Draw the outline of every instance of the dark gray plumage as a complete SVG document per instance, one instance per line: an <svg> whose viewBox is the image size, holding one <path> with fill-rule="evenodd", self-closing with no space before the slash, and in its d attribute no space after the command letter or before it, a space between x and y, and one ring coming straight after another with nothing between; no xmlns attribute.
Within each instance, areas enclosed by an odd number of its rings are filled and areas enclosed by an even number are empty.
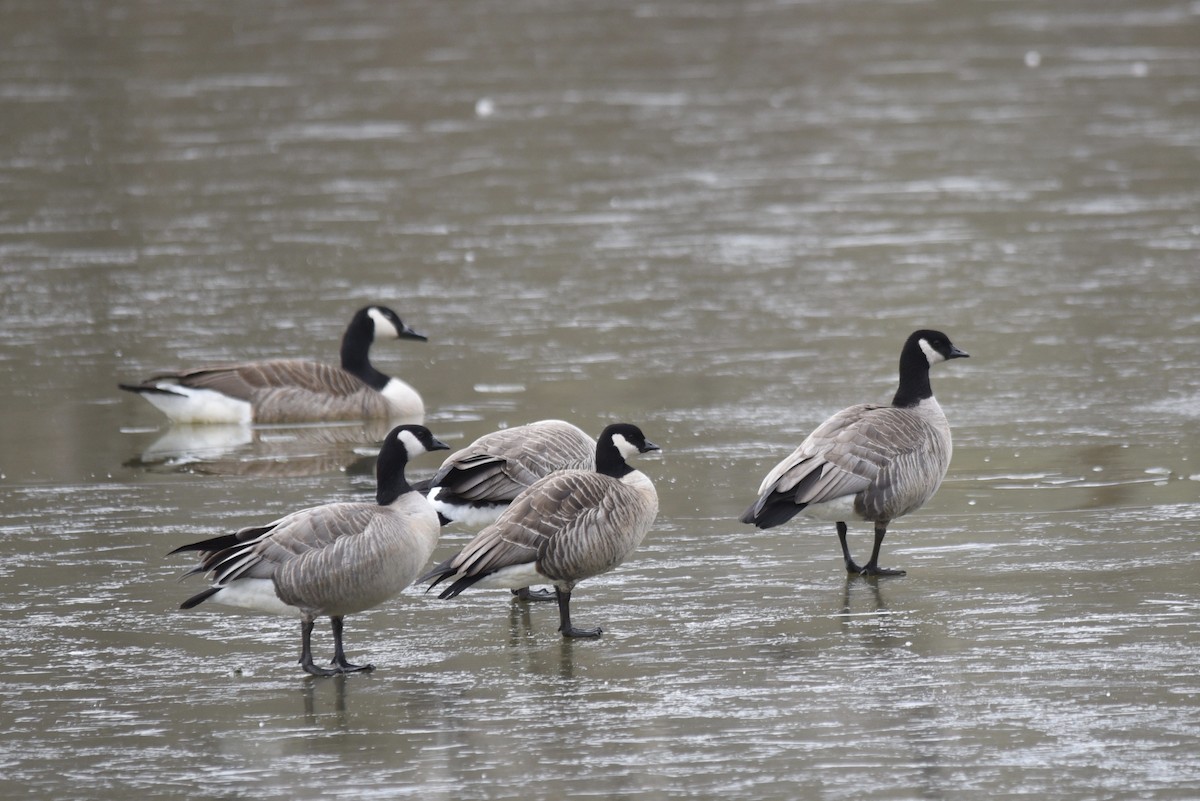
<svg viewBox="0 0 1200 801"><path fill-rule="evenodd" d="M295 358L236 364L225 364L157 374L139 384L119 384L121 389L137 393L177 423L254 423L271 424L384 418L414 422L422 421L425 409L420 395L407 383L378 371L369 361L369 347L378 337L426 341L426 337L405 325L394 311L382 306L368 306L355 313L342 338L340 367Z"/></svg>
<svg viewBox="0 0 1200 801"><path fill-rule="evenodd" d="M271 613L300 614L302 622L301 667L315 676L373 669L369 666L354 666L345 659L342 643L342 617L377 606L405 589L426 564L438 540L440 527L436 513L423 495L412 490L403 474L409 457L432 450L449 449L423 426L405 425L394 428L385 439L377 461L377 494L375 503L347 502L333 503L301 510L262 526L245 528L234 533L186 545L171 552L200 551L203 562L187 574L208 573L213 586L184 601L180 608L189 609L207 600ZM311 654L311 633L315 617L331 617L335 648L332 670L315 666Z"/></svg>
<svg viewBox="0 0 1200 801"><path fill-rule="evenodd" d="M546 475L565 469L594 470L596 442L575 425L559 420L543 420L488 433L448 456L431 479L413 484L420 490L428 490L428 496L445 523L456 522L471 526L481 526L493 522L518 494Z"/></svg>
<svg viewBox="0 0 1200 801"><path fill-rule="evenodd" d="M919 330L910 335L901 351L899 388L890 406L862 404L844 409L825 421L763 479L758 498L739 519L764 529L780 525L799 513L835 523L848 572L870 575L904 575L904 571L879 568L878 553L890 522L921 507L934 495L946 473L953 452L949 424L929 384L929 369L933 363L968 356L939 331ZM871 559L861 568L852 559L847 545L847 519L874 522L875 538Z"/></svg>
<svg viewBox="0 0 1200 801"><path fill-rule="evenodd" d="M553 583L560 611L560 630L565 637L599 637L601 629L579 629L571 624L569 606L572 591L579 581L614 569L637 548L657 515L658 501L654 486L645 475L629 466L625 460L635 454L660 449L631 424L612 424L601 433L595 448L595 470L565 470L544 477L522 492L497 519L455 555L417 579L430 582L430 588L450 581L439 597L452 598L471 586L521 588L534 583Z"/></svg>

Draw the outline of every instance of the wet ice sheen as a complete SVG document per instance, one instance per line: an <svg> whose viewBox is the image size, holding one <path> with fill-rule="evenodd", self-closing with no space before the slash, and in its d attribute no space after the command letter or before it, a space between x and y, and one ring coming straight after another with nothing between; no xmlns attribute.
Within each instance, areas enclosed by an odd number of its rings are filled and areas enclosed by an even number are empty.
<svg viewBox="0 0 1200 801"><path fill-rule="evenodd" d="M1117 11L1085 3L645 4L563 9L520 1L464 14L446 4L163 7L127 0L50 15L34 1L9 4L0 34L0 178L10 190L0 220L0 414L0 648L0 765L22 798L629 798L811 799L1009 797L1190 799L1200 794L1196 550L1197 503L1195 265L1200 178L1188 157L1200 71L1184 5L1152 2ZM373 675L313 682L292 664L293 621L175 610L188 592L170 548L317 503L370 496L372 452L383 432L360 426L187 431L117 394L115 382L183 364L287 356L333 360L348 308L385 301L431 338L422 354L377 347L379 366L420 388L434 432L456 442L543 417L568 418L594 433L614 417L636 421L665 452L641 465L660 490L661 518L630 562L579 589L576 614L605 625L600 642L562 642L552 606L517 607L501 592L437 603L417 589L348 623L357 654L379 667ZM973 358L931 377L955 433L955 459L936 499L888 535L889 562L910 572L895 581L846 581L832 527L799 522L763 533L735 522L763 473L832 411L892 394L898 342L924 325L945 329ZM466 532L447 530L438 557L465 543Z"/></svg>

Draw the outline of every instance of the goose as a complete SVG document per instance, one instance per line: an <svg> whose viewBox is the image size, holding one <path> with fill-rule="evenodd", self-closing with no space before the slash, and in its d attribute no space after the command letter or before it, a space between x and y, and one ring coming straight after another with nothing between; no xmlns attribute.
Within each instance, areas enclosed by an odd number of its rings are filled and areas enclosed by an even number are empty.
<svg viewBox="0 0 1200 801"><path fill-rule="evenodd" d="M413 484L420 490L428 492L428 497L438 511L443 526L456 522L475 529L492 523L519 493L544 476L565 469L594 469L596 442L580 428L562 420L542 420L489 433L447 457L433 477ZM523 601L548 601L556 598L553 591L533 590L525 586L512 592Z"/></svg>
<svg viewBox="0 0 1200 801"><path fill-rule="evenodd" d="M181 609L191 609L207 600L263 612L301 616L301 666L309 675L324 676L374 670L372 665L354 665L346 659L342 639L344 616L377 606L404 590L427 563L439 539L440 527L436 512L423 495L412 490L404 474L409 458L429 451L450 449L422 425L404 425L395 427L384 440L376 465L377 485L376 502L337 502L297 511L272 522L178 547L170 553L199 551L202 563L184 575L207 573L213 585L182 602ZM325 616L331 619L334 648L331 669L314 664L310 639L315 618Z"/></svg>
<svg viewBox="0 0 1200 801"><path fill-rule="evenodd" d="M447 456L432 478L414 484L418 489L428 492L428 497L438 511L444 526L455 522L475 529L492 523L519 493L546 475L564 469L594 469L596 442L577 426L560 420L542 420L536 422L495 431L480 437L467 446Z"/></svg>
<svg viewBox="0 0 1200 801"><path fill-rule="evenodd" d="M417 582L430 582L427 591L446 581L450 582L438 596L443 599L452 598L471 586L519 589L534 583L553 583L560 617L559 631L567 638L600 637L602 628L578 628L571 623L570 602L573 589L581 580L613 570L637 548L657 516L658 498L650 478L629 466L626 460L636 454L659 450L635 425L624 423L607 425L596 442L594 470L562 470L540 479L518 495L497 519L457 553L420 577Z"/></svg>
<svg viewBox="0 0 1200 801"><path fill-rule="evenodd" d="M385 418L414 422L423 421L424 403L415 389L403 381L380 372L369 362L369 350L375 339L386 338L424 341L428 338L404 324L393 310L376 304L357 310L342 337L340 367L297 359L281 359L248 363L215 365L158 374L138 384L118 384L120 389L137 393L177 423L271 424Z"/></svg>
<svg viewBox="0 0 1200 801"><path fill-rule="evenodd" d="M934 495L946 473L952 454L951 431L942 409L932 392L928 373L933 364L970 355L956 347L943 332L925 329L912 332L902 348L899 365L899 387L890 405L858 404L836 413L812 432L793 453L776 465L761 482L758 498L739 519L763 529L780 525L799 513L835 524L847 572L869 576L899 576L907 571L879 567L879 552L891 521L918 509ZM874 544L870 560L861 568L852 558L847 543L848 519L874 523Z"/></svg>

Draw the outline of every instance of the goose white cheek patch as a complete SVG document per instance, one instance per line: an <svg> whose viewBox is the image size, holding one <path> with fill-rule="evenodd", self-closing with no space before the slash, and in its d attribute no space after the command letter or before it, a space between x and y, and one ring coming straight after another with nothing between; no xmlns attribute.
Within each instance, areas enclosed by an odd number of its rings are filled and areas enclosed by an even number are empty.
<svg viewBox="0 0 1200 801"><path fill-rule="evenodd" d="M375 307L369 310L368 314L375 323L375 337L394 338L398 339L400 334L393 322L385 315Z"/></svg>
<svg viewBox="0 0 1200 801"><path fill-rule="evenodd" d="M936 364L945 360L944 356L930 345L926 339L923 338L919 340L920 347L925 354L930 365Z"/></svg>
<svg viewBox="0 0 1200 801"><path fill-rule="evenodd" d="M629 442L622 434L617 434L612 437L612 442L624 459L628 459L640 452L638 447Z"/></svg>
<svg viewBox="0 0 1200 801"><path fill-rule="evenodd" d="M403 444L410 457L421 454L426 452L426 448L414 434L407 430L400 432L397 438L401 444Z"/></svg>

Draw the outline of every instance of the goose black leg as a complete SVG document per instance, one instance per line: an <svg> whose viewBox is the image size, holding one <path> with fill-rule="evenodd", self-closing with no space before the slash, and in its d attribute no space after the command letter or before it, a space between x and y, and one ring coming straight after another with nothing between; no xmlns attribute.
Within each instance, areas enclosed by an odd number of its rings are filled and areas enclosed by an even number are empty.
<svg viewBox="0 0 1200 801"><path fill-rule="evenodd" d="M334 640L335 650L331 663L337 666L336 673L369 672L374 669L373 665L354 665L348 661L344 653L342 636L343 630L343 618L339 616L331 617L331 626Z"/></svg>
<svg viewBox="0 0 1200 801"><path fill-rule="evenodd" d="M887 529L887 523L883 523L875 525L875 536L872 554L869 561L861 570L861 575L872 576L901 576L906 575L906 571L901 569L886 569L878 566L878 557Z"/></svg>
<svg viewBox="0 0 1200 801"><path fill-rule="evenodd" d="M311 645L311 636L315 621L310 617L306 615L302 619L302 651L299 661L302 668L309 674L322 677L336 675L339 671L332 670L317 666L313 661Z"/></svg>
<svg viewBox="0 0 1200 801"><path fill-rule="evenodd" d="M836 526L839 539L847 572L853 574L861 574L863 569L858 566L851 557L847 541L847 525L843 522L837 522Z"/></svg>
<svg viewBox="0 0 1200 801"><path fill-rule="evenodd" d="M513 595L519 600L525 602L539 602L556 600L556 593L552 590L534 590L529 587L525 587L517 590L512 590Z"/></svg>
<svg viewBox="0 0 1200 801"><path fill-rule="evenodd" d="M571 622L569 607L571 592L557 587L555 589L560 615L560 625L559 630L564 637L575 638L595 638L601 636L602 632L601 628L582 629L574 627Z"/></svg>

